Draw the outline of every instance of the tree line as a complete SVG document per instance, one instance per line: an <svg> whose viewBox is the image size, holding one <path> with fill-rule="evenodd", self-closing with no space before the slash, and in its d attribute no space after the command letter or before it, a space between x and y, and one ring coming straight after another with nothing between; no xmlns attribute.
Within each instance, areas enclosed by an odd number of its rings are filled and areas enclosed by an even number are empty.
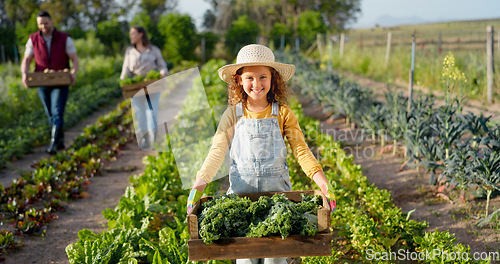
<svg viewBox="0 0 500 264"><path fill-rule="evenodd" d="M182 60L199 60L194 51L200 44L202 38L204 39L206 55L210 56L218 42L223 41L226 54L230 57L243 45L256 42L256 39L261 38L265 44L273 43L277 48L282 40L289 44L299 37L304 48L315 40L316 34L343 30L348 23L356 20L356 16L360 11L360 0L317 0L313 1L297 0L260 0L256 1L234 0L203 0L209 3L210 7L204 14L202 28L197 29L191 17L177 12L178 0L44 0L2 0L0 4L0 45L6 46L5 53L8 59L22 55L14 53L23 48L29 35L38 30L36 23L36 15L39 10L49 11L57 28L69 33L74 39L85 38L91 33L104 45L108 54L122 53L128 42L128 31L130 26L141 25L147 29L152 43L158 46L170 62L176 63Z"/></svg>

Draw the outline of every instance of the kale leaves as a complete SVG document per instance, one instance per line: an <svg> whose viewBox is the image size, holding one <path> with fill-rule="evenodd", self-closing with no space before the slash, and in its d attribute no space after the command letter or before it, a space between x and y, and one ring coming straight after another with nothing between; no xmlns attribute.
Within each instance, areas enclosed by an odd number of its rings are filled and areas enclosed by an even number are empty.
<svg viewBox="0 0 500 264"><path fill-rule="evenodd" d="M272 197L262 196L256 201L252 202L247 197L239 197L235 194L230 194L215 198L203 204L201 213L199 217L199 232L200 236L206 244L210 244L221 238L238 237L259 237L281 235L283 239L290 235L316 235L318 231L317 211L320 206L322 201L320 196L314 195L306 195L302 194L302 201L298 203L292 202L283 194L276 194Z"/></svg>

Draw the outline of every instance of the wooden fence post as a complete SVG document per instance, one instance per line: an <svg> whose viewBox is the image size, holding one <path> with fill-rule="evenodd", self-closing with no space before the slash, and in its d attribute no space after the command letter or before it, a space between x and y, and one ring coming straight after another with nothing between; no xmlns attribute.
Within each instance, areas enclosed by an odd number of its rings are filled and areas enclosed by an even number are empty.
<svg viewBox="0 0 500 264"><path fill-rule="evenodd" d="M6 61L5 52L4 45L1 45L1 57L2 63L3 65Z"/></svg>
<svg viewBox="0 0 500 264"><path fill-rule="evenodd" d="M329 72L332 72L333 70L333 43L330 35L327 35L327 42L326 42L328 46L328 52L329 56L328 61L328 68Z"/></svg>
<svg viewBox="0 0 500 264"><path fill-rule="evenodd" d="M443 32L439 31L438 36L438 41L437 45L438 53L441 53L442 49L442 33Z"/></svg>
<svg viewBox="0 0 500 264"><path fill-rule="evenodd" d="M361 51L363 48L363 33L360 33L359 48Z"/></svg>
<svg viewBox="0 0 500 264"><path fill-rule="evenodd" d="M385 67L387 67L389 62L390 53L392 38L392 33L393 32L389 31L387 37L386 55L385 58Z"/></svg>
<svg viewBox="0 0 500 264"><path fill-rule="evenodd" d="M494 30L493 26L487 26L487 59L487 101L490 105L492 102L493 91L494 79Z"/></svg>
<svg viewBox="0 0 500 264"><path fill-rule="evenodd" d="M295 45L296 53L299 53L300 51L300 41L298 36L296 36L295 41Z"/></svg>
<svg viewBox="0 0 500 264"><path fill-rule="evenodd" d="M9 60L7 64L8 66L8 76L14 76L12 64L11 60Z"/></svg>
<svg viewBox="0 0 500 264"><path fill-rule="evenodd" d="M18 55L19 57L17 46L14 46L14 61L17 66L19 64Z"/></svg>
<svg viewBox="0 0 500 264"><path fill-rule="evenodd" d="M317 47L318 43L318 41L315 41L309 48L305 53L304 55L307 56Z"/></svg>
<svg viewBox="0 0 500 264"><path fill-rule="evenodd" d="M344 51L344 50L345 34L343 33L341 33L340 44L340 57L343 57Z"/></svg>
<svg viewBox="0 0 500 264"><path fill-rule="evenodd" d="M317 40L316 38L317 43L317 47L320 54L320 57L323 57L324 53L322 38L322 35L319 33L317 33Z"/></svg>
<svg viewBox="0 0 500 264"><path fill-rule="evenodd" d="M416 36L416 32L414 29L414 32L412 36L412 44L411 63L411 68L409 74L409 86L408 105L408 114L411 113L411 109L413 92L414 73L415 59L415 48Z"/></svg>

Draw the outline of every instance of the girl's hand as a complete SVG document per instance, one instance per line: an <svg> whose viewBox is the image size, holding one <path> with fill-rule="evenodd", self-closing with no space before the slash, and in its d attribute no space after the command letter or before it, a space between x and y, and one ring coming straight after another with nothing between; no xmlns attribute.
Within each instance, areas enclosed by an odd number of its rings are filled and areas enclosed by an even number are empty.
<svg viewBox="0 0 500 264"><path fill-rule="evenodd" d="M326 197L328 199L331 211L332 213L336 208L336 201L334 193L334 188L326 178L323 172L323 171L320 170L314 174L312 178L320 188L322 192Z"/></svg>
<svg viewBox="0 0 500 264"><path fill-rule="evenodd" d="M332 212L334 212L336 208L336 201L335 196L333 192L333 188L331 184L328 181L321 186L321 190L322 192L326 197L328 199L331 211Z"/></svg>
<svg viewBox="0 0 500 264"><path fill-rule="evenodd" d="M198 178L195 182L193 187L188 198L187 205L187 214L190 214L193 209L194 205L199 201L202 195L203 191L207 184L204 180Z"/></svg>
<svg viewBox="0 0 500 264"><path fill-rule="evenodd" d="M199 201L202 195L202 192L194 188L195 189L192 189L189 195L187 203L187 214L190 214L193 209L194 205Z"/></svg>

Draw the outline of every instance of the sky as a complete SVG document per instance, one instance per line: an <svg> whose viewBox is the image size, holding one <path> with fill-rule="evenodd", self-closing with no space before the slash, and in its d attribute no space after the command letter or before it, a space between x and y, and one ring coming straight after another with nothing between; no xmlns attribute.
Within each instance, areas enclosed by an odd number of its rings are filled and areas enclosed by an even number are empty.
<svg viewBox="0 0 500 264"><path fill-rule="evenodd" d="M500 0L361 0L361 12L358 16L358 21L349 27L354 28L373 27L377 22L381 26L393 26L399 24L427 23L440 22L494 18L500 18ZM384 21L392 22L397 24L384 25Z"/></svg>
<svg viewBox="0 0 500 264"><path fill-rule="evenodd" d="M392 26L404 24L427 23L466 20L494 18L500 18L500 0L361 0L361 11L358 15L358 19L356 23L347 26L350 28L361 28L374 27L376 23L382 26ZM204 0L179 0L177 10L181 13L187 13L193 18L199 30L203 21L203 13L211 6Z"/></svg>
<svg viewBox="0 0 500 264"><path fill-rule="evenodd" d="M203 22L203 16L206 10L211 8L207 1L203 0L179 0L178 2L177 9L180 13L185 14L185 13L189 14L194 21L197 27L198 31L201 31L201 26Z"/></svg>

